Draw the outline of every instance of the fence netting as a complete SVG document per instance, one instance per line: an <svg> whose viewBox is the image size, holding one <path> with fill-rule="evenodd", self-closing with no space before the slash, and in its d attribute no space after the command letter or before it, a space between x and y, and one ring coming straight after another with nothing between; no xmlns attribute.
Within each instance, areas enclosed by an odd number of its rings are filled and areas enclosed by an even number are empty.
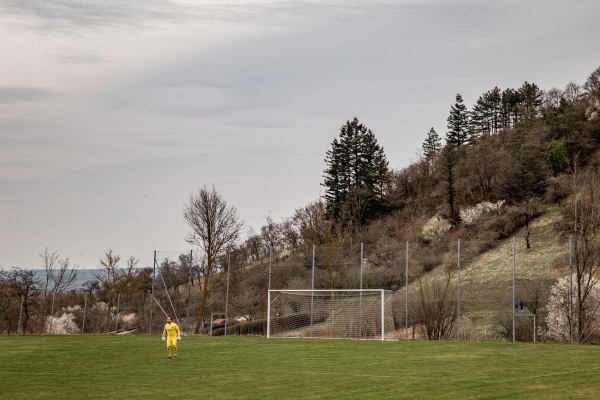
<svg viewBox="0 0 600 400"><path fill-rule="evenodd" d="M600 287L592 269L589 282L579 278L577 271L587 272L572 238L538 236L490 241L461 241L378 245L358 243L339 246L305 246L292 252L284 249L269 249L256 258L235 251L223 257L209 272L202 257L188 251L157 255L154 266L145 268L127 283L110 287L94 280L65 292L45 294L35 282L36 276L29 277L29 293L16 271L3 271L0 301L0 334L161 334L167 314L178 322L183 334L248 334L265 335L269 289L321 290L326 289L384 289L391 294L388 301L393 318L393 328L386 332L386 339L419 339L497 341L510 340L524 341L551 340L578 342L599 340L600 322ZM577 295L583 292L588 296L583 300Z"/></svg>

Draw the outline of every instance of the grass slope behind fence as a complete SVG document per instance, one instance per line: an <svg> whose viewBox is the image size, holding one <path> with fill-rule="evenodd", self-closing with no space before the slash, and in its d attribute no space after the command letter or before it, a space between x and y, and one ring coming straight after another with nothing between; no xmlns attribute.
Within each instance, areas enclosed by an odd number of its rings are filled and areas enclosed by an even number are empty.
<svg viewBox="0 0 600 400"><path fill-rule="evenodd" d="M411 341L390 342L339 340L266 339L261 337L184 337L180 343L178 361L167 360L165 346L160 337L136 336L13 336L0 338L0 398L37 398L41 399L82 398L133 398L156 399L162 398L259 399L303 399L496 398L593 399L600 395L600 346L578 346L551 344L471 343Z"/></svg>

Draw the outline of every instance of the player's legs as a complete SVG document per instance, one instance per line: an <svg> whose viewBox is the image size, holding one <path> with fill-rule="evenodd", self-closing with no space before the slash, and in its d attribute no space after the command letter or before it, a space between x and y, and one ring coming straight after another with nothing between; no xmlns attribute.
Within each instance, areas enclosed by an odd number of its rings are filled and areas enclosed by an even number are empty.
<svg viewBox="0 0 600 400"><path fill-rule="evenodd" d="M173 354L175 358L177 354L177 339L175 338L168 338L167 341L167 347L168 357L171 358L171 349L173 349Z"/></svg>

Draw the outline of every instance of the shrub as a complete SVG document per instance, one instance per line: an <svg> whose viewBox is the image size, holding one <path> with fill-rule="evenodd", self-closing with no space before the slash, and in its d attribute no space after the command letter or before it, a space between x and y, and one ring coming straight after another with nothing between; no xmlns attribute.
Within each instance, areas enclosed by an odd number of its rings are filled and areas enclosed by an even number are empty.
<svg viewBox="0 0 600 400"><path fill-rule="evenodd" d="M450 222L439 216L434 216L425 224L422 230L422 235L425 240L431 243L438 243L445 239L452 226Z"/></svg>
<svg viewBox="0 0 600 400"><path fill-rule="evenodd" d="M475 206L464 209L459 211L459 215L462 222L465 226L472 226L485 214L494 213L498 214L504 211L505 200L501 200L495 203L485 201L477 204Z"/></svg>
<svg viewBox="0 0 600 400"><path fill-rule="evenodd" d="M65 334L72 334L79 333L80 329L75 320L75 315L73 312L69 312L69 310L63 309L63 313L59 316L52 317L50 316L46 317L46 330L48 333L64 335ZM70 307L71 308L76 308L80 309L80 306Z"/></svg>
<svg viewBox="0 0 600 400"><path fill-rule="evenodd" d="M236 322L227 325L227 333L234 335L266 335L266 327L267 323L266 319L259 319L261 320L256 320L244 322ZM212 336L223 336L225 333L225 326L221 325L219 328L213 329Z"/></svg>

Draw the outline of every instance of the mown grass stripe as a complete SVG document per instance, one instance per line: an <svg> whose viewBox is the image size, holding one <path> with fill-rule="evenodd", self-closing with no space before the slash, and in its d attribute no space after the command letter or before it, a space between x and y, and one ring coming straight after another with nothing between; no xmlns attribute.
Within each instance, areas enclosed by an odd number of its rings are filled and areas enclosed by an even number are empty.
<svg viewBox="0 0 600 400"><path fill-rule="evenodd" d="M541 398L548 399L583 398L597 398L600 390L597 361L600 357L600 346L561 345L557 344L432 342L421 341L379 342L344 340L269 340L259 337L184 337L179 346L180 357L177 361L167 360L165 346L159 337L138 336L122 337L97 335L93 336L44 336L0 337L0 397L49 399L72 398L153 398L270 399L298 398L302 399L503 398Z"/></svg>

